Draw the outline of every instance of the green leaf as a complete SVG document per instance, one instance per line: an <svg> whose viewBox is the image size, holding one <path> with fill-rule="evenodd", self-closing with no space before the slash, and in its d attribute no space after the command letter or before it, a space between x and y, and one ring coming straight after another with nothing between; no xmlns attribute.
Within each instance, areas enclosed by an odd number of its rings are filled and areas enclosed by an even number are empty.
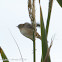
<svg viewBox="0 0 62 62"><path fill-rule="evenodd" d="M57 0L57 1L62 8L62 0Z"/></svg>
<svg viewBox="0 0 62 62"><path fill-rule="evenodd" d="M53 0L50 0L49 3L48 14L46 27L46 37L48 34L49 25L50 21L51 13L52 10Z"/></svg>
<svg viewBox="0 0 62 62"><path fill-rule="evenodd" d="M41 27L41 31L42 43L42 55L41 62L43 62L45 58L47 52L48 46L47 38L46 34L46 30L45 30L43 18L41 6L40 8L40 21L41 25L40 23ZM50 59L50 57L48 57L47 62L51 62Z"/></svg>
<svg viewBox="0 0 62 62"><path fill-rule="evenodd" d="M0 51L3 62L9 62L8 59L5 54L1 47L0 46Z"/></svg>

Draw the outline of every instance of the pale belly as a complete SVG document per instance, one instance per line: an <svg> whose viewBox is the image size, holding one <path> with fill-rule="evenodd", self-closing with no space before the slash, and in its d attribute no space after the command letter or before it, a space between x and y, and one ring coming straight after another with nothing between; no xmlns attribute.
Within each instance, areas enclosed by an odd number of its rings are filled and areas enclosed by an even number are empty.
<svg viewBox="0 0 62 62"><path fill-rule="evenodd" d="M25 29L21 29L23 30L20 30L21 34L28 38L31 38L29 39L33 40L33 31L29 29L30 30Z"/></svg>

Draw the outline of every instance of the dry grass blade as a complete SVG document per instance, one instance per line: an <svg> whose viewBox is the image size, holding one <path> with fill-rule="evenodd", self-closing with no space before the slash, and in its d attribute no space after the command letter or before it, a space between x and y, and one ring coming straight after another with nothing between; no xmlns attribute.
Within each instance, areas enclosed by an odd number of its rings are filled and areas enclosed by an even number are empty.
<svg viewBox="0 0 62 62"><path fill-rule="evenodd" d="M49 55L51 47L52 47L53 41L52 39L51 42L51 43L49 48L48 48L46 56L44 62L47 62L47 59Z"/></svg>
<svg viewBox="0 0 62 62"><path fill-rule="evenodd" d="M33 0L33 4L32 13L33 20L32 20L34 23L35 19L35 0Z"/></svg>
<svg viewBox="0 0 62 62"><path fill-rule="evenodd" d="M23 59L20 49L17 43L10 30L9 31L16 44L20 54L22 61L23 62L24 62Z"/></svg>
<svg viewBox="0 0 62 62"><path fill-rule="evenodd" d="M32 5L31 0L28 0L28 10L30 19L33 20L32 17Z"/></svg>
<svg viewBox="0 0 62 62"><path fill-rule="evenodd" d="M33 3L32 0L28 0L28 8L29 16L31 20L32 25L33 23L36 24L35 17L35 0L33 0Z"/></svg>

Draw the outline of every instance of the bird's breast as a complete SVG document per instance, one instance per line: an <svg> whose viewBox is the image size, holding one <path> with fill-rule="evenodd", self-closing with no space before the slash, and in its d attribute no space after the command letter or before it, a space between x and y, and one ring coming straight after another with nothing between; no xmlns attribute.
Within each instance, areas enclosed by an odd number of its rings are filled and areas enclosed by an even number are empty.
<svg viewBox="0 0 62 62"><path fill-rule="evenodd" d="M33 39L33 31L29 29L25 28L24 28L20 30L21 34L22 34L26 37L32 39Z"/></svg>

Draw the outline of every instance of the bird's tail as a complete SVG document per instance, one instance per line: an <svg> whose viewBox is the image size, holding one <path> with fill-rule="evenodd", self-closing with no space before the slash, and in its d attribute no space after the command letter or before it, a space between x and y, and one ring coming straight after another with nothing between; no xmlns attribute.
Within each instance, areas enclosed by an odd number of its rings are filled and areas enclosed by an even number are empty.
<svg viewBox="0 0 62 62"><path fill-rule="evenodd" d="M41 37L36 31L36 37L40 39L41 41Z"/></svg>

